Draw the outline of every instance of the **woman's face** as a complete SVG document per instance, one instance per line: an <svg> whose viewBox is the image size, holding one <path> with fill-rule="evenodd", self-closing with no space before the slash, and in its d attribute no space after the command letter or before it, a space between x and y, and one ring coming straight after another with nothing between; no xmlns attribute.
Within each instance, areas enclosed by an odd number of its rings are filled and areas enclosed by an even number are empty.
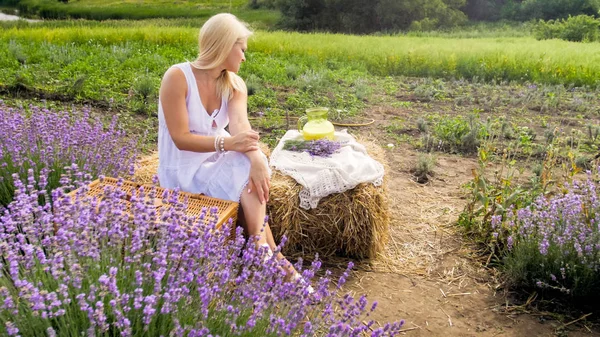
<svg viewBox="0 0 600 337"><path fill-rule="evenodd" d="M229 55L225 61L224 65L226 70L236 73L239 71L242 62L245 61L245 52L247 48L247 41L244 41L239 42L235 43Z"/></svg>

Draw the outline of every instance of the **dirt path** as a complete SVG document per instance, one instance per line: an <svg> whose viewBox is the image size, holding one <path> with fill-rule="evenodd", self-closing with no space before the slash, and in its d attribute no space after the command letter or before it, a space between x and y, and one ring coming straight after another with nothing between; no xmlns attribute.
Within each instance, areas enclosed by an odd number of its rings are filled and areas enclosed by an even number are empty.
<svg viewBox="0 0 600 337"><path fill-rule="evenodd" d="M600 332L573 324L566 329L559 328L564 323L508 310L505 305L507 300L503 293L494 291L495 284L491 272L485 269L471 257L473 251L457 232L454 224L467 201L461 186L472 179L471 171L477 164L475 159L449 155L438 154L434 178L424 185L414 182L410 170L416 162L418 154L407 145L387 149L387 159L390 166L388 181L390 200L391 223L390 227L391 239L384 257L365 268L359 267L353 274L348 287L357 294L367 294L370 301L378 301L378 307L374 319L381 323L405 319L406 335L421 336L600 336ZM374 126L360 130L349 130L366 138L377 139L383 147L389 141L382 130L387 123L385 115L378 114Z"/></svg>

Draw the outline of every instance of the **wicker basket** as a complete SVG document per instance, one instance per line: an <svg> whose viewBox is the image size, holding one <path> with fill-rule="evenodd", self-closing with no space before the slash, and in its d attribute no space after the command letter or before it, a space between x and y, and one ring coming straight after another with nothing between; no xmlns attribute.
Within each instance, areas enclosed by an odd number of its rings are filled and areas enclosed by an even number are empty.
<svg viewBox="0 0 600 337"><path fill-rule="evenodd" d="M187 197L187 205L186 214L189 216L200 216L203 208L211 209L213 206L218 208L217 214L218 218L216 226L219 229L227 220L232 219L234 225L237 221L238 207L238 203L206 196L201 194L196 194L184 192L179 192L178 201L184 201ZM172 206L170 203L163 203L161 199L165 189L160 187L149 185L143 185L130 181L124 180L120 188L127 194L123 200L129 207L132 194L142 186L146 187L146 192L155 187L157 197L154 202L158 210L168 208ZM106 186L116 187L118 182L117 178L105 177L102 181L95 180L89 184L89 190L86 195L93 197L99 197L103 195ZM73 196L78 192L75 190L67 194ZM205 221L209 221L209 217L206 217ZM234 226L233 231L236 231Z"/></svg>

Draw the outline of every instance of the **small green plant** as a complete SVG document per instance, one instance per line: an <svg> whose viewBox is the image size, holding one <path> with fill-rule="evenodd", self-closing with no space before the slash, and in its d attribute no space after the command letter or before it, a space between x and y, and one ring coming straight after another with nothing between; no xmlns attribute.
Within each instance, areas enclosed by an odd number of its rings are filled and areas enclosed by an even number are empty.
<svg viewBox="0 0 600 337"><path fill-rule="evenodd" d="M436 100L440 100L446 98L445 88L444 86L444 82L440 80L430 81L432 80L428 80L424 83L419 85L414 88L414 93L415 97L421 101L427 102Z"/></svg>
<svg viewBox="0 0 600 337"><path fill-rule="evenodd" d="M424 183L428 182L430 178L434 175L434 169L436 165L436 159L434 155L430 153L426 154L420 153L418 156L417 162L415 166L411 171L415 178L418 183Z"/></svg>
<svg viewBox="0 0 600 337"><path fill-rule="evenodd" d="M517 127L517 138L521 147L525 149L529 149L531 148L536 137L535 130L526 126L519 126L521 127Z"/></svg>
<svg viewBox="0 0 600 337"><path fill-rule="evenodd" d="M355 93L356 97L360 100L367 100L372 94L373 90L369 84L366 80L361 78L356 81L354 85L355 87Z"/></svg>
<svg viewBox="0 0 600 337"><path fill-rule="evenodd" d="M427 132L429 127L427 122L424 118L420 117L417 120L417 127L420 132L425 133Z"/></svg>
<svg viewBox="0 0 600 337"><path fill-rule="evenodd" d="M71 92L76 96L80 95L82 93L87 79L87 75L81 75L76 78L72 85L70 89Z"/></svg>
<svg viewBox="0 0 600 337"><path fill-rule="evenodd" d="M535 168L538 170L536 184L526 186L516 183L516 178L524 172L516 166L517 162L515 158L516 152L505 149L494 172L488 173L491 151L495 147L487 142L479 148L478 155L479 166L477 170L473 171L474 178L466 187L470 200L459 217L459 222L469 234L473 235L476 241L484 244L491 253L490 257L498 252L497 242L492 241L494 228L490 224L493 216L503 216L509 208L520 208L529 205L537 196L545 194L549 185L554 182L552 178L552 169L556 164L554 152L549 151L541 168Z"/></svg>
<svg viewBox="0 0 600 337"><path fill-rule="evenodd" d="M298 86L301 90L306 91L312 93L321 92L325 91L328 87L330 82L328 80L326 72L322 71L316 71L311 69L301 75L297 80Z"/></svg>
<svg viewBox="0 0 600 337"><path fill-rule="evenodd" d="M14 88L18 90L25 89L29 88L34 82L32 76L29 72L22 70L21 70L17 72L16 73L14 77L13 83Z"/></svg>
<svg viewBox="0 0 600 337"><path fill-rule="evenodd" d="M145 105L148 103L148 99L155 93L155 86L153 81L151 77L147 75L137 79L135 83L134 88L135 93L141 98Z"/></svg>
<svg viewBox="0 0 600 337"><path fill-rule="evenodd" d="M591 143L594 143L598 138L600 134L600 126L591 124L587 124L586 126L588 139Z"/></svg>
<svg viewBox="0 0 600 337"><path fill-rule="evenodd" d="M575 165L579 168L583 170L589 170L593 168L592 162L592 158L589 156L584 155L580 155L575 158Z"/></svg>
<svg viewBox="0 0 600 337"><path fill-rule="evenodd" d="M301 73L302 70L301 69L298 65L292 64L287 64L285 67L285 72L288 78L292 80L296 80Z"/></svg>
<svg viewBox="0 0 600 337"><path fill-rule="evenodd" d="M13 40L10 40L8 45L8 49L12 56L17 60L19 64L23 65L27 62L28 56L24 53L23 48L19 43Z"/></svg>
<svg viewBox="0 0 600 337"><path fill-rule="evenodd" d="M544 137L547 145L553 143L557 136L558 130L558 128L546 128L548 129L544 130Z"/></svg>
<svg viewBox="0 0 600 337"><path fill-rule="evenodd" d="M425 133L427 134L422 135L419 142L417 147L424 151L429 152L435 151L437 150L441 150L441 142L429 133Z"/></svg>
<svg viewBox="0 0 600 337"><path fill-rule="evenodd" d="M249 74L245 79L245 84L246 82L248 96L251 96L257 93L262 87L262 82L260 78L256 75L254 74Z"/></svg>
<svg viewBox="0 0 600 337"><path fill-rule="evenodd" d="M503 138L509 140L515 139L514 129L511 124L507 120L503 119L501 123L501 129L500 131Z"/></svg>
<svg viewBox="0 0 600 337"><path fill-rule="evenodd" d="M491 122L484 124L479 120L475 114L470 114L466 119L461 116L446 117L440 116L434 116L435 121L431 123L433 125L432 136L437 139L437 148L443 151L462 153L475 153L482 141L491 137L492 130L489 130L492 126Z"/></svg>

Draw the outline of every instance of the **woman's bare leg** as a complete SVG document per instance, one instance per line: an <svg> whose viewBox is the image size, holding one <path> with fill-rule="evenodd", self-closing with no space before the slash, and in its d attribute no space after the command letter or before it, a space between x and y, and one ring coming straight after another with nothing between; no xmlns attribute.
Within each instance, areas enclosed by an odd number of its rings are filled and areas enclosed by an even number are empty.
<svg viewBox="0 0 600 337"><path fill-rule="evenodd" d="M240 200L243 211L245 223L245 230L247 235L252 236L257 236L258 238L257 244L261 245L266 243L272 246L267 240L266 230L263 230L264 221L266 213L266 205L260 203L257 193L248 193L245 191L241 194Z"/></svg>
<svg viewBox="0 0 600 337"><path fill-rule="evenodd" d="M244 215L246 234L251 235L258 236L257 245L267 244L274 251L277 247L271 230L269 224L264 222L266 214L266 204L261 204L259 199L257 193L248 193L244 191L240 199ZM291 263L279 252L276 258L285 260L286 264L286 272L288 275L292 275L296 272Z"/></svg>

